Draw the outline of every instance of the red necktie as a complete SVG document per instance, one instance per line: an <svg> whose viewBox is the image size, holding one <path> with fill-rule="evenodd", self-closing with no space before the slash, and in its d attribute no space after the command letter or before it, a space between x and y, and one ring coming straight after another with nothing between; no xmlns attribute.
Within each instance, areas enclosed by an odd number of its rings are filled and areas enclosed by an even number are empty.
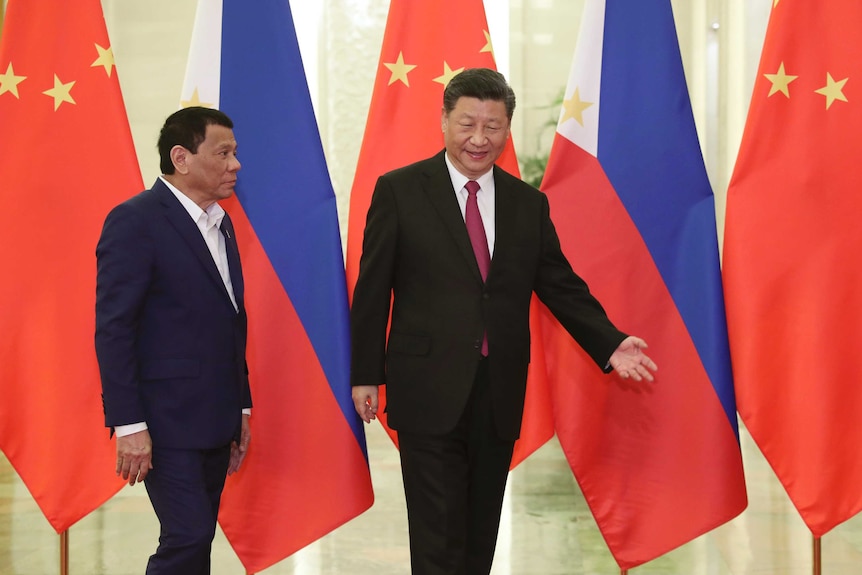
<svg viewBox="0 0 862 575"><path fill-rule="evenodd" d="M468 192L465 214L465 221L468 233L483 281L487 278L488 270L490 266L490 254L484 227L478 207L477 198L477 193L480 188L478 182L471 180L465 186Z"/></svg>
<svg viewBox="0 0 862 575"><path fill-rule="evenodd" d="M491 260L487 239L484 227L478 207L477 198L477 193L480 188L478 182L471 180L465 186L468 192L465 213L465 221L467 230L483 281L486 280ZM484 335L482 345L482 355L487 357L488 353L487 336Z"/></svg>

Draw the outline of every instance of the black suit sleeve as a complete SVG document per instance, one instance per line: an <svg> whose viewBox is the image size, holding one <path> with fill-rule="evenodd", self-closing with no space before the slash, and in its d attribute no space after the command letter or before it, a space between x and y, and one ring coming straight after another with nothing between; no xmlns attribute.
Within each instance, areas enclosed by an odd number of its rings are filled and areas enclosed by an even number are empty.
<svg viewBox="0 0 862 575"><path fill-rule="evenodd" d="M386 330L389 318L394 274L398 228L395 194L385 178L378 178L367 215L359 273L353 296L351 311L352 351L351 385L377 385L385 383L385 364Z"/></svg>

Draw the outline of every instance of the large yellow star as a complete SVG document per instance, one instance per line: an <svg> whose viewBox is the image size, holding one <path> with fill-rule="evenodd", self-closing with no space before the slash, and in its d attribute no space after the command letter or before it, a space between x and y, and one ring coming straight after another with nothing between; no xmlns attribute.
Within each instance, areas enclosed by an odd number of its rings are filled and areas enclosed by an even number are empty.
<svg viewBox="0 0 862 575"><path fill-rule="evenodd" d="M582 127L584 125L582 113L587 108L593 105L593 103L581 101L579 93L579 88L576 88L571 98L563 101L563 105L565 112L561 122L561 124L571 118L575 119Z"/></svg>
<svg viewBox="0 0 862 575"><path fill-rule="evenodd" d="M91 65L90 67L103 66L109 78L112 74L112 72L115 65L112 47L104 48L98 44L94 44L99 56Z"/></svg>
<svg viewBox="0 0 862 575"><path fill-rule="evenodd" d="M446 61L444 61L444 71L443 75L433 79L433 81L441 83L445 88L453 77L463 71L464 67L459 68L455 70L451 69Z"/></svg>
<svg viewBox="0 0 862 575"><path fill-rule="evenodd" d="M849 77L836 82L828 72L827 75L827 85L815 91L817 93L826 96L826 109L829 109L832 104L836 99L845 102L849 101L844 95L842 90Z"/></svg>
<svg viewBox="0 0 862 575"><path fill-rule="evenodd" d="M490 35L487 30L483 30L484 35L486 40L486 44L480 51L480 53L485 52L490 52L493 56L493 49Z"/></svg>
<svg viewBox="0 0 862 575"><path fill-rule="evenodd" d="M790 83L798 78L798 76L786 74L783 61L782 61L777 72L774 74L763 74L772 84L768 96L769 97L778 92L782 93L788 98L790 97L788 87Z"/></svg>
<svg viewBox="0 0 862 575"><path fill-rule="evenodd" d="M198 89L196 86L190 100L186 101L181 101L181 107L184 108L194 107L198 107L212 108L214 104L210 103L201 102L199 95Z"/></svg>
<svg viewBox="0 0 862 575"><path fill-rule="evenodd" d="M399 51L399 56L395 63L383 63L392 73L388 85L392 85L395 81L402 81L405 85L409 87L408 73L414 69L417 65L409 65L404 63L403 53Z"/></svg>
<svg viewBox="0 0 862 575"><path fill-rule="evenodd" d="M75 81L63 84L56 74L54 76L54 87L42 93L54 98L54 110L56 111L64 101L72 104L76 104L70 93L71 90L75 83Z"/></svg>
<svg viewBox="0 0 862 575"><path fill-rule="evenodd" d="M7 91L19 99L18 86L21 82L27 78L26 76L15 76L12 64L10 61L6 73L0 75L0 96Z"/></svg>

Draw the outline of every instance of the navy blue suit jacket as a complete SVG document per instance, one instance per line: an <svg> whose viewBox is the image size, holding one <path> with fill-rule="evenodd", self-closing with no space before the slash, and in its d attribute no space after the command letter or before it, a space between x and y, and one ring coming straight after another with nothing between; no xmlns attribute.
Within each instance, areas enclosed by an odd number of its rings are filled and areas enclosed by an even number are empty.
<svg viewBox="0 0 862 575"><path fill-rule="evenodd" d="M247 319L243 301L243 281L235 234L227 214L221 228L225 241L233 289L239 311L235 309L201 233L180 202L160 179L154 186L114 208L106 219L97 248L96 348L101 376L106 423L108 427L146 421L154 446L187 449L206 449L224 446L239 437L242 409L252 407L246 362Z"/></svg>

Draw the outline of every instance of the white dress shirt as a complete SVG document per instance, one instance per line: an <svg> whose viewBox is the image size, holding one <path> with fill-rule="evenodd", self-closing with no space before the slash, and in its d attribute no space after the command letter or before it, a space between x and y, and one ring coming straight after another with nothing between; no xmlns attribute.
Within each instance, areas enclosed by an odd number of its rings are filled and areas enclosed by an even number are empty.
<svg viewBox="0 0 862 575"><path fill-rule="evenodd" d="M475 180L481 185L477 195L477 202L489 248L489 253L493 259L495 238L495 187L493 175L493 168ZM459 172L449 159L448 154L444 154L445 159L461 212L463 218L465 218L466 206L468 195L465 185L470 179Z"/></svg>

